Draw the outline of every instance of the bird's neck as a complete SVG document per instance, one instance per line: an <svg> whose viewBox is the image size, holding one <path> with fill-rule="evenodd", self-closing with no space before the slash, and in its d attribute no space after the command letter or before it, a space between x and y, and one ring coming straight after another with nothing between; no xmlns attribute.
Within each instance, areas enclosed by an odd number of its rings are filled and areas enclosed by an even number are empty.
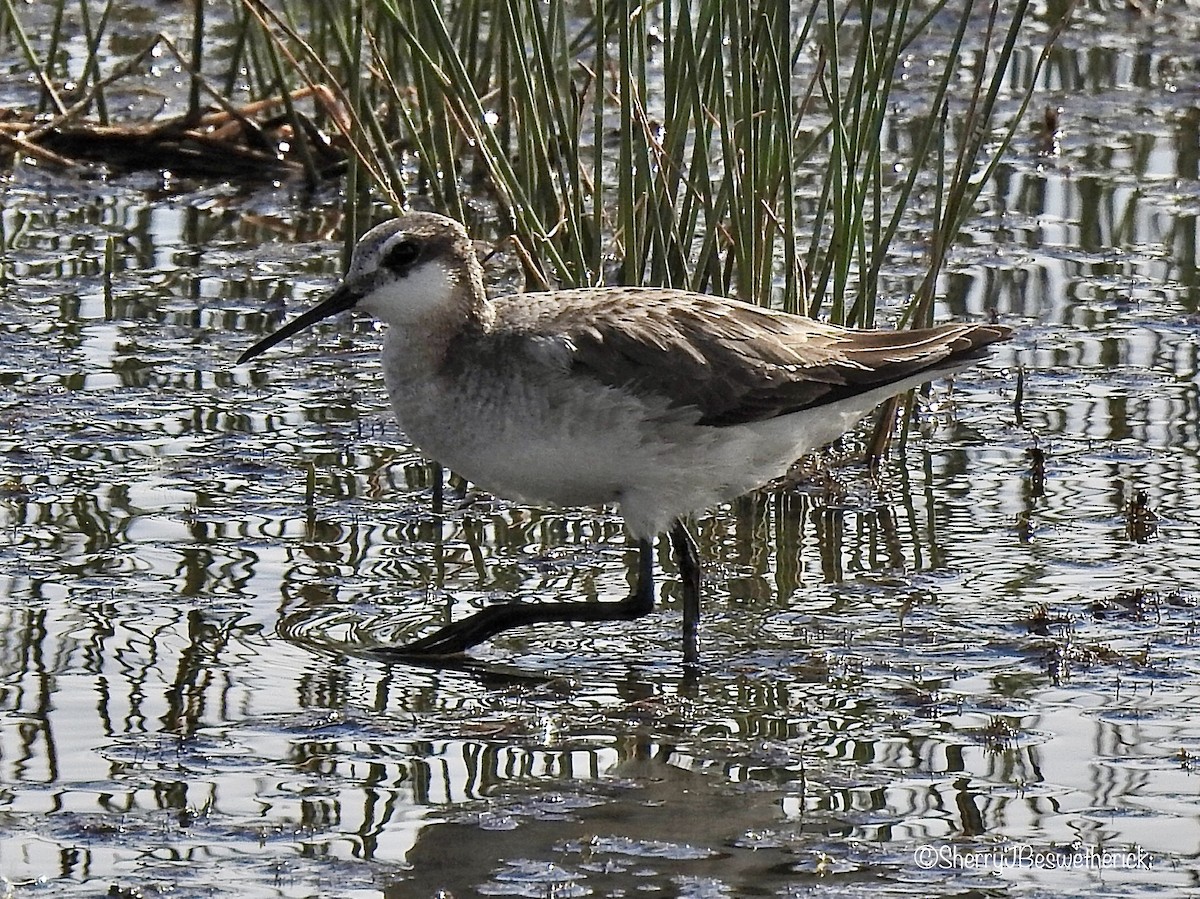
<svg viewBox="0 0 1200 899"><path fill-rule="evenodd" d="M461 345L463 338L481 337L492 329L495 319L495 311L489 299L481 298L451 314L426 319L421 322L389 325L384 341L385 364L394 376L406 379L428 379L445 370L456 345Z"/></svg>

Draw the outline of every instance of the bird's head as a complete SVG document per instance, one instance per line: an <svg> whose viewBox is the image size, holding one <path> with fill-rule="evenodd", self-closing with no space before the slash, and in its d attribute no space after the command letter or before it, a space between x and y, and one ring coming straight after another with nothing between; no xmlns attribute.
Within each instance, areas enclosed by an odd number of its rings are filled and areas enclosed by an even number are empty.
<svg viewBox="0 0 1200 899"><path fill-rule="evenodd" d="M239 364L250 360L276 344L323 319L355 307L392 327L433 330L456 326L477 312L482 300L482 276L474 248L463 226L455 220L432 213L411 213L379 224L363 235L354 250L345 278L329 297L247 349L238 359Z"/></svg>

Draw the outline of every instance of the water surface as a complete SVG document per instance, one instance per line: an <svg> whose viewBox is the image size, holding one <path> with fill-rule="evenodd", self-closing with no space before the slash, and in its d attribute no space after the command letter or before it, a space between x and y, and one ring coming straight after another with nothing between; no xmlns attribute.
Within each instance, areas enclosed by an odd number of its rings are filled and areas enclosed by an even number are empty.
<svg viewBox="0 0 1200 899"><path fill-rule="evenodd" d="M154 176L91 177L18 166L0 190L4 245L0 335L0 866L7 896L417 896L750 896L1178 894L1200 877L1195 768L1200 746L1197 616L1200 426L1197 374L1195 24L1181 7L1144 18L1096 4L1065 39L1036 102L1063 108L1057 153L1030 134L1000 172L947 275L939 318L997 316L1020 333L977 368L931 390L907 447L875 478L859 464L862 432L800 469L794 483L747 498L697 522L707 566L703 669L693 676L680 667L677 586L664 553L659 612L640 622L516 631L479 648L458 668L388 664L367 652L497 600L616 599L628 592L630 554L613 510L544 510L511 505L451 480L442 512L433 509L434 470L394 426L380 387L377 332L367 321L332 321L241 368L232 361L256 337L319 298L338 276L337 198L286 187L188 184L163 194ZM911 288L912 258L899 249L886 289L897 304ZM116 272L103 278L105 242L115 243Z"/></svg>

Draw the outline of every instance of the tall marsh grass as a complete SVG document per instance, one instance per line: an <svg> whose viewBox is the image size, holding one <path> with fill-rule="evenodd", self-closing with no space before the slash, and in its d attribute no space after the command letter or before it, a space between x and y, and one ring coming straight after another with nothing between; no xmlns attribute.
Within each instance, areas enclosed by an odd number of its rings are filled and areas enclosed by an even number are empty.
<svg viewBox="0 0 1200 899"><path fill-rule="evenodd" d="M1035 20L1027 0L1010 5L814 0L804 10L769 0L666 0L650 4L605 0L584 4L562 0L398 0L340 5L242 0L264 30L252 43L270 53L280 47L306 79L325 84L348 84L342 100L353 113L349 138L362 176L397 206L412 192L424 193L434 206L469 222L493 210L512 237L532 285L650 284L713 291L866 327L875 323L878 277L919 189L940 199L923 212L929 269L905 317L915 324L927 321L946 254L1016 131L1046 53L1068 17L1068 6ZM925 83L925 114L904 133L889 118L897 79L915 72ZM1016 56L1028 60L1024 92L1009 87Z"/></svg>
<svg viewBox="0 0 1200 899"><path fill-rule="evenodd" d="M807 0L807 4L756 0L365 0L226 0L226 6L196 1L189 46L159 37L192 76L186 116L198 117L208 99L227 107L234 92L276 97L297 133L315 134L311 116L296 108L300 96L328 98L315 109L316 124L336 133L347 155L348 248L370 220L373 197L400 208L418 193L424 202L474 225L493 219L492 232L511 236L531 286L650 284L717 292L864 327L875 323L879 281L897 235L921 229L927 266L903 318L914 326L930 320L939 274L964 223L1021 122L1046 54L1068 18L1072 0L1054 0L1034 13L1028 0L1008 4L917 0ZM0 0L0 32L11 38L42 86L43 107L63 116L61 52L70 26L82 31L90 53L80 76L91 116L106 122L105 77L96 51L120 4L58 0L49 33L33 39L12 0ZM317 184L329 171L296 142L308 179ZM895 90L903 78L905 116L896 116ZM213 52L211 23L220 23L220 53Z"/></svg>

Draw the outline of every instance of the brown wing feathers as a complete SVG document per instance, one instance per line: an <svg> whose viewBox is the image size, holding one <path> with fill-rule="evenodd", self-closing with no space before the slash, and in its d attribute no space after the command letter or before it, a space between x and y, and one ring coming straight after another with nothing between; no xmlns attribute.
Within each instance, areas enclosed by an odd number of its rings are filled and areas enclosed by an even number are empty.
<svg viewBox="0 0 1200 899"><path fill-rule="evenodd" d="M673 294L669 300L637 291L620 291L598 303L589 303L588 315L576 318L560 307L556 317L566 328L573 349L572 365L613 386L660 393L679 406L695 405L701 411L700 423L719 426L762 420L848 397L971 358L980 349L1009 335L1010 329L997 325L953 324L915 331L854 331L697 294Z"/></svg>
<svg viewBox="0 0 1200 899"><path fill-rule="evenodd" d="M952 324L917 331L847 330L805 318L705 295L645 288L615 288L515 295L494 300L495 320L487 346L497 353L529 354L538 364L562 365L609 386L662 395L675 407L696 406L703 424L723 426L767 419L846 398L929 372L931 378L975 357L983 347L1008 337L1012 330L1000 325ZM509 339L497 341L497 330Z"/></svg>

